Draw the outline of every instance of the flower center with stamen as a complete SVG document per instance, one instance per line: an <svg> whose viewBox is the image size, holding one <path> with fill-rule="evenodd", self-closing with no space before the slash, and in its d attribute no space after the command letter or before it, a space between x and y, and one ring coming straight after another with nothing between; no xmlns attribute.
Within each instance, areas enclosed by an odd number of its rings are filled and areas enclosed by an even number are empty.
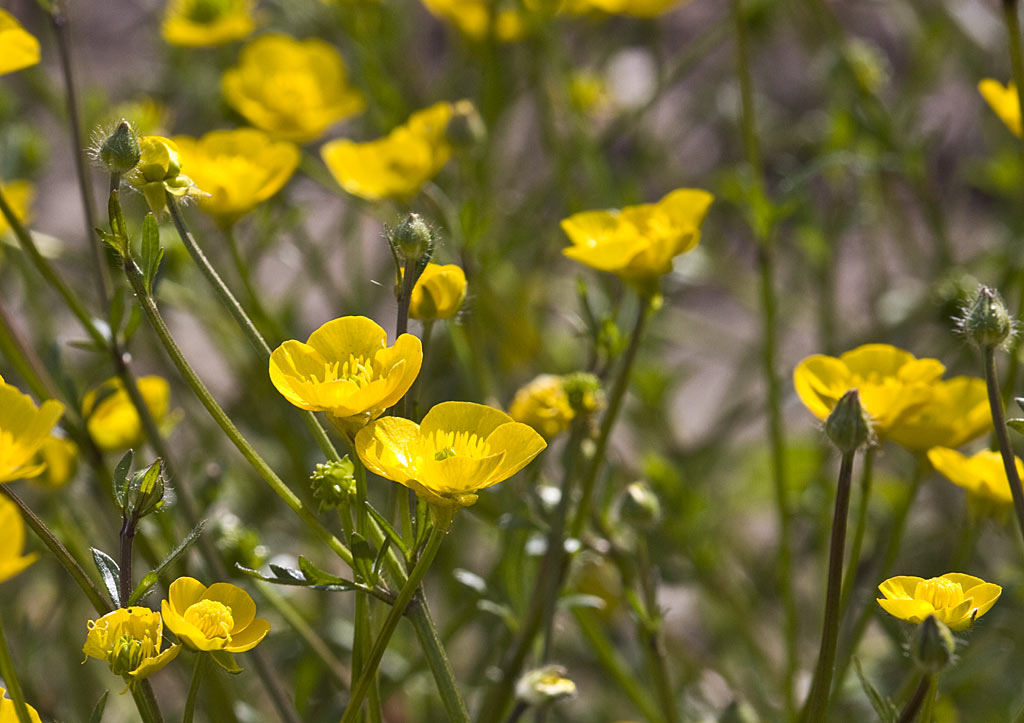
<svg viewBox="0 0 1024 723"><path fill-rule="evenodd" d="M118 675L126 675L137 668L146 658L154 656L156 652L151 640L135 638L128 634L122 634L113 644L108 661L111 671Z"/></svg>
<svg viewBox="0 0 1024 723"><path fill-rule="evenodd" d="M484 440L477 435L467 432L457 432L435 431L422 440L426 453L424 457L432 456L435 460L440 461L456 456L475 458L479 459L490 455L490 449Z"/></svg>
<svg viewBox="0 0 1024 723"><path fill-rule="evenodd" d="M372 360L360 356L350 355L348 360L329 363L325 368L323 380L317 379L315 375L311 375L310 380L314 383L326 383L341 380L351 381L361 388L373 382L374 376Z"/></svg>
<svg viewBox="0 0 1024 723"><path fill-rule="evenodd" d="M205 637L210 638L222 637L227 638L234 624L230 608L220 602L206 599L192 605L185 611L184 620L201 631Z"/></svg>
<svg viewBox="0 0 1024 723"><path fill-rule="evenodd" d="M918 583L913 596L917 599L930 603L934 608L939 609L954 607L964 600L963 590L960 584L944 578L934 578Z"/></svg>

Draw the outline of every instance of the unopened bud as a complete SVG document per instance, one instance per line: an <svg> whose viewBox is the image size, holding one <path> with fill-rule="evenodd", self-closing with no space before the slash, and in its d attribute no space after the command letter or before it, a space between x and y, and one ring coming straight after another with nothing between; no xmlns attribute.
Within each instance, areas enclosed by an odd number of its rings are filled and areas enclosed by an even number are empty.
<svg viewBox="0 0 1024 723"><path fill-rule="evenodd" d="M825 430L826 434L836 447L844 454L853 451L870 440L872 433L870 417L862 407L858 391L853 389L847 392L836 404L831 413L825 421Z"/></svg>
<svg viewBox="0 0 1024 723"><path fill-rule="evenodd" d="M636 481L627 486L620 501L619 512L620 520L640 531L647 531L657 526L661 520L662 514L660 502L657 496L644 481Z"/></svg>
<svg viewBox="0 0 1024 723"><path fill-rule="evenodd" d="M964 309L959 322L960 328L969 341L982 348L996 347L1004 343L1013 333L1013 323L1004 303L996 291L986 286L980 286L973 299Z"/></svg>
<svg viewBox="0 0 1024 723"><path fill-rule="evenodd" d="M405 264L417 262L430 258L434 247L434 233L430 226L417 214L412 213L401 222L391 235L391 243L399 257Z"/></svg>
<svg viewBox="0 0 1024 723"><path fill-rule="evenodd" d="M312 495L319 501L321 511L347 505L355 493L354 465L347 455L340 460L328 462L324 464L317 464L315 470L311 476Z"/></svg>
<svg viewBox="0 0 1024 723"><path fill-rule="evenodd" d="M554 664L526 672L518 681L515 689L517 699L530 706L542 706L566 697L576 696L577 688L573 681L565 677L566 671L563 667Z"/></svg>
<svg viewBox="0 0 1024 723"><path fill-rule="evenodd" d="M563 377L563 387L567 396L570 407L577 416L589 416L604 407L604 395L600 381L595 375L585 372L576 372Z"/></svg>
<svg viewBox="0 0 1024 723"><path fill-rule="evenodd" d="M934 615L929 615L918 627L911 645L911 657L922 672L929 674L936 674L942 671L953 661L955 652L955 640L949 628Z"/></svg>
<svg viewBox="0 0 1024 723"><path fill-rule="evenodd" d="M124 174L133 169L139 162L141 155L139 141L127 120L121 120L115 130L103 141L99 151L99 157L109 173L114 174Z"/></svg>
<svg viewBox="0 0 1024 723"><path fill-rule="evenodd" d="M166 484L162 472L162 462L159 458L146 468L134 473L129 479L128 474L132 460L130 451L122 460L115 472L115 495L125 518L137 521L163 507Z"/></svg>

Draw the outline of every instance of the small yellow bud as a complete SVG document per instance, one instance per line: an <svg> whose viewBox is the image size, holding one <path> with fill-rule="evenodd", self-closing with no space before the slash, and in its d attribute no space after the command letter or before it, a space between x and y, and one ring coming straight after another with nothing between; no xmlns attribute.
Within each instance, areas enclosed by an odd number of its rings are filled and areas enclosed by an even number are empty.
<svg viewBox="0 0 1024 723"><path fill-rule="evenodd" d="M871 419L861 405L859 394L855 388L847 392L837 403L825 422L825 430L826 434L836 447L845 454L853 451L858 447L870 441L872 436Z"/></svg>
<svg viewBox="0 0 1024 723"><path fill-rule="evenodd" d="M143 192L153 213L160 213L166 207L166 192L178 197L204 196L189 177L181 173L181 162L178 147L172 140L158 136L144 136L140 141L140 161L129 176L131 184Z"/></svg>

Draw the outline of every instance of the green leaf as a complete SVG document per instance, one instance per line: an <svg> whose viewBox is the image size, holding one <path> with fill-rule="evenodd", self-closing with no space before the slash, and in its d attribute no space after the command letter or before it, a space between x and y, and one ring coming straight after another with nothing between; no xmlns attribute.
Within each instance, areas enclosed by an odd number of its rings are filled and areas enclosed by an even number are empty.
<svg viewBox="0 0 1024 723"><path fill-rule="evenodd" d="M130 341L139 327L142 319L142 313L138 305L134 305L131 309L127 323L124 330L123 335L125 342Z"/></svg>
<svg viewBox="0 0 1024 723"><path fill-rule="evenodd" d="M272 564L268 565L275 577L268 577L253 569L245 567L237 563L234 567L244 574L262 581L275 584L303 587L332 592L344 592L356 590L366 590L366 587L351 581L322 573L325 577L337 582L318 582L308 579L304 573L294 569Z"/></svg>
<svg viewBox="0 0 1024 723"><path fill-rule="evenodd" d="M1024 419L1020 418L1013 418L1006 421L1007 426L1019 433L1024 434Z"/></svg>
<svg viewBox="0 0 1024 723"><path fill-rule="evenodd" d="M331 574L317 567L307 558L300 556L298 561L300 570L305 580L311 583L320 585L337 584L351 584L348 580Z"/></svg>
<svg viewBox="0 0 1024 723"><path fill-rule="evenodd" d="M237 663L233 655L226 651L220 650L216 650L209 653L215 663L227 672L234 675L240 674L243 670Z"/></svg>
<svg viewBox="0 0 1024 723"><path fill-rule="evenodd" d="M1021 409L1023 412L1024 410L1024 397L1017 397L1016 396L1015 401Z"/></svg>
<svg viewBox="0 0 1024 723"><path fill-rule="evenodd" d="M387 553L392 543L392 539L386 536L378 552L373 564L371 573L370 584L376 585L380 576L380 571Z"/></svg>
<svg viewBox="0 0 1024 723"><path fill-rule="evenodd" d="M363 536L358 533L352 533L350 548L354 559L354 566L363 580L368 580L371 575L371 570L372 562L376 556L376 552L370 544Z"/></svg>
<svg viewBox="0 0 1024 723"><path fill-rule="evenodd" d="M892 702L888 699L882 697L867 678L861 666L859 658L855 656L853 658L854 667L861 684L862 688L869 699L876 714L883 723L895 723L898 718L898 713Z"/></svg>
<svg viewBox="0 0 1024 723"><path fill-rule="evenodd" d="M405 558L409 559L409 550L401 535L382 514L367 502L365 505L367 511L374 519L382 529L387 537L399 548ZM404 489L399 491L404 494Z"/></svg>
<svg viewBox="0 0 1024 723"><path fill-rule="evenodd" d="M159 227L154 215L150 212L145 217L142 230L142 254L141 259L146 291L151 291L154 278L158 270L164 254L164 250L159 244Z"/></svg>
<svg viewBox="0 0 1024 723"><path fill-rule="evenodd" d="M119 594L120 569L118 563L107 554L96 548L89 548L93 556L94 563L101 576L103 582L114 603L115 607L122 607Z"/></svg>
<svg viewBox="0 0 1024 723"><path fill-rule="evenodd" d="M110 195L108 203L108 212L110 221L111 233L111 239L104 239L123 257L127 257L129 248L129 238L127 227L119 200L119 191L113 190Z"/></svg>
<svg viewBox="0 0 1024 723"><path fill-rule="evenodd" d="M111 305L108 316L108 321L112 337L116 338L122 322L124 318L125 309L126 309L124 288L120 285L115 291L111 300Z"/></svg>
<svg viewBox="0 0 1024 723"><path fill-rule="evenodd" d="M138 601L158 580L160 575L197 541L208 521L202 519L161 563L156 569L146 574L133 591L126 605L131 605Z"/></svg>
<svg viewBox="0 0 1024 723"><path fill-rule="evenodd" d="M130 448L122 457L120 461L116 465L113 476L113 488L116 500L121 508L125 508L129 476L133 464L134 452Z"/></svg>
<svg viewBox="0 0 1024 723"><path fill-rule="evenodd" d="M95 706L89 719L89 723L100 723L105 707L109 695L109 691L104 691L103 695L100 698Z"/></svg>

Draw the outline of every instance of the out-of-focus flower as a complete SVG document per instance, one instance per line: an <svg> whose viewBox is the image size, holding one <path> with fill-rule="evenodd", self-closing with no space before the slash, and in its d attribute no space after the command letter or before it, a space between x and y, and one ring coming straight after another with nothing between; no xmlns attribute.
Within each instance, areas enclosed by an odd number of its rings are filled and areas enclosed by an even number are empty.
<svg viewBox="0 0 1024 723"><path fill-rule="evenodd" d="M166 206L166 191L179 198L194 198L202 195L190 177L182 173L180 154L177 145L170 139L159 136L145 136L138 140L141 155L139 162L127 177L133 186L142 191L153 213L161 213Z"/></svg>
<svg viewBox="0 0 1024 723"><path fill-rule="evenodd" d="M72 441L64 437L51 434L43 441L36 458L38 462L44 464L45 468L41 474L34 478L33 482L51 489L56 489L64 486L73 478L77 470L78 465L79 447Z"/></svg>
<svg viewBox="0 0 1024 723"><path fill-rule="evenodd" d="M170 0L167 5L160 32L168 44L185 47L199 47L216 46L243 39L252 33L256 25L254 14L255 0Z"/></svg>
<svg viewBox="0 0 1024 723"><path fill-rule="evenodd" d="M31 464L34 456L62 415L65 407L55 400L46 400L38 409L31 399L12 385L6 384L0 376L0 483L32 477L43 471L43 464Z"/></svg>
<svg viewBox="0 0 1024 723"><path fill-rule="evenodd" d="M465 402L444 402L433 407L419 424L405 418L387 417L374 421L359 431L355 438L355 449L368 469L411 489L430 506L436 523L445 528L449 525L456 509L474 504L480 491L510 477L524 467L547 446L543 438L528 425L516 422L503 412L483 405Z"/></svg>
<svg viewBox="0 0 1024 723"><path fill-rule="evenodd" d="M914 452L920 452L936 446L958 447L992 429L992 421L985 380L979 378L967 377L956 377L951 379L935 381L931 386L931 395L926 403L904 416L889 432L888 438Z"/></svg>
<svg viewBox="0 0 1024 723"><path fill-rule="evenodd" d="M917 359L910 353L887 344L868 344L847 352L837 358L824 355L814 355L801 361L794 371L794 384L799 397L808 409L820 419L826 419L840 398L850 389L858 389L862 406L871 417L875 431L879 436L888 438L891 432L914 414L932 398L932 388L944 371L944 366L936 359Z"/></svg>
<svg viewBox="0 0 1024 723"><path fill-rule="evenodd" d="M489 0L422 0L424 6L433 14L452 23L465 35L475 40L483 40L490 34L492 23L494 37L501 42L514 42L524 37L526 26L522 14L513 6L497 7L497 12L492 16L492 8L500 3L493 3Z"/></svg>
<svg viewBox="0 0 1024 723"><path fill-rule="evenodd" d="M35 553L24 555L25 532L23 519L17 506L5 496L0 496L0 529L3 533L0 537L0 582L6 581L18 574L34 562L38 557Z"/></svg>
<svg viewBox="0 0 1024 723"><path fill-rule="evenodd" d="M0 47L3 51L0 55L0 75L13 72L37 64L40 60L40 46L38 41L34 36L24 29L14 16L0 7Z"/></svg>
<svg viewBox="0 0 1024 723"><path fill-rule="evenodd" d="M610 102L610 95L605 79L600 74L588 71L579 71L571 74L569 81L568 94L571 104L582 113L593 114L598 112Z"/></svg>
<svg viewBox="0 0 1024 723"><path fill-rule="evenodd" d="M428 263L412 290L409 309L409 314L411 318L429 322L453 317L457 313L465 299L467 284L465 274L461 267L453 264L443 265Z"/></svg>
<svg viewBox="0 0 1024 723"><path fill-rule="evenodd" d="M223 227L230 226L243 215L278 192L290 178L299 164L301 154L298 146L286 141L275 141L262 131L250 128L212 131L198 139L185 136L175 137L182 163L188 169L190 177L207 195L199 199L200 208L211 215Z"/></svg>
<svg viewBox="0 0 1024 723"><path fill-rule="evenodd" d="M562 250L565 255L598 270L615 273L646 295L656 294L658 278L671 270L674 257L696 247L700 239L700 227L713 199L711 193L696 189L677 189L656 203L624 207L620 210L595 210L575 214L563 220L560 225L574 245Z"/></svg>
<svg viewBox="0 0 1024 723"><path fill-rule="evenodd" d="M422 347L419 338L409 334L400 335L393 346L387 346L387 333L372 320L361 316L349 316L329 321L312 333L305 344L296 340L286 341L272 352L269 367L271 380L280 393L291 403L305 410L327 412L333 423L350 436L361 427L398 402L415 381L422 363Z"/></svg>
<svg viewBox="0 0 1024 723"><path fill-rule="evenodd" d="M996 80L988 78L978 82L978 91L996 114L1012 132L1019 137L1022 135L1022 126L1020 109L1017 91L1015 84L1011 82L1005 86Z"/></svg>
<svg viewBox="0 0 1024 723"><path fill-rule="evenodd" d="M931 614L953 630L964 630L991 608L1001 595L1001 587L970 575L959 573L947 573L939 577L928 579L912 576L899 576L888 579L879 585L879 589L884 597L876 600L884 610L895 617L913 623L920 623Z"/></svg>
<svg viewBox="0 0 1024 723"><path fill-rule="evenodd" d="M31 206L35 196L35 186L27 180L14 180L0 185L2 191L15 216L22 225L27 225L31 219ZM4 234L11 228L5 216L0 213L0 235Z"/></svg>
<svg viewBox="0 0 1024 723"><path fill-rule="evenodd" d="M0 723L19 723L19 719L13 701L6 697L6 690L0 687ZM31 705L26 704L30 719L34 723L42 723L38 713Z"/></svg>
<svg viewBox="0 0 1024 723"><path fill-rule="evenodd" d="M279 138L299 143L305 143L320 137L331 124L363 111L366 103L361 93L348 84L346 66L341 56L333 46L319 39L297 40L287 35L273 33L263 35L248 43L241 51L239 65L227 70L222 77L222 92L227 102L253 125Z"/></svg>
<svg viewBox="0 0 1024 723"><path fill-rule="evenodd" d="M575 683L566 677L566 669L557 665L548 665L527 672L517 681L515 689L516 698L529 706L541 706L549 704L563 698L575 696L577 691Z"/></svg>
<svg viewBox="0 0 1024 723"><path fill-rule="evenodd" d="M395 128L386 137L363 143L357 143L347 139L338 139L325 144L321 150L321 155L331 174L342 188L353 195L369 200L377 200L385 198L406 199L416 194L425 182L433 178L449 160L453 150L446 136L446 131L458 104L467 102L454 103L442 102L412 114L405 123Z"/></svg>
<svg viewBox="0 0 1024 723"><path fill-rule="evenodd" d="M163 620L160 613L141 606L116 609L94 621L88 621L88 631L83 650L86 656L106 661L114 674L140 680L156 672L173 660L181 650L181 644L175 644L162 651Z"/></svg>
<svg viewBox="0 0 1024 723"><path fill-rule="evenodd" d="M689 0L569 0L566 4L565 12L579 13L590 11L598 11L610 14L626 15L638 17L655 17Z"/></svg>
<svg viewBox="0 0 1024 723"><path fill-rule="evenodd" d="M517 421L529 425L548 441L567 429L575 414L570 404L568 395L565 389L563 377L549 374L544 374L535 378L516 392L509 410L510 416Z"/></svg>
<svg viewBox="0 0 1024 723"><path fill-rule="evenodd" d="M994 507L996 511L1004 510L1012 504L1012 495L1001 454L991 450L982 450L972 456L968 457L953 449L942 447L936 447L928 451L928 459L935 469L952 482L965 490L970 500L981 504L982 508ZM1024 463L1015 456L1015 463L1019 476L1024 477Z"/></svg>
<svg viewBox="0 0 1024 723"><path fill-rule="evenodd" d="M88 431L99 447L105 451L124 450L141 444L145 438L145 432L138 414L120 378L114 377L84 395L82 406L83 414L86 418ZM168 414L170 390L168 382L160 376L144 376L137 380L139 391L155 421L160 424Z"/></svg>
<svg viewBox="0 0 1024 723"><path fill-rule="evenodd" d="M255 617L256 607L250 595L234 584L219 582L207 587L192 577L180 577L170 585L167 600L162 601L161 606L164 622L182 643L195 650L204 651L226 651L230 653L244 652L253 648L269 633L270 625L267 620Z"/></svg>

